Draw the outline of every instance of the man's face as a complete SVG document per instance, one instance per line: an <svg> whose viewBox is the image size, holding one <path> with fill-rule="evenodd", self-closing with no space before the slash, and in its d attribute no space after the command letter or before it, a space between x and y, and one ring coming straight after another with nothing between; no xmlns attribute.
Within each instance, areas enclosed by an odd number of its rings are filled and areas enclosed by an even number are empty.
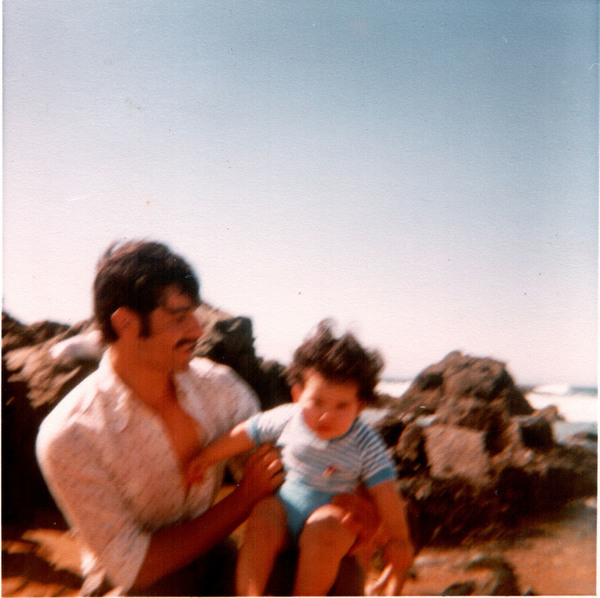
<svg viewBox="0 0 600 598"><path fill-rule="evenodd" d="M304 383L295 385L292 391L293 398L301 408L305 424L321 439L328 440L342 436L347 432L362 409L363 405L358 396L358 384L352 381L340 383L326 379L318 372L311 368L304 373Z"/></svg>
<svg viewBox="0 0 600 598"><path fill-rule="evenodd" d="M189 362L192 357L196 342L204 332L194 314L197 306L188 295L184 294L175 285L165 289L161 304L149 314L149 337L137 336L136 343L139 357L149 365L154 368L171 372L187 369Z"/></svg>

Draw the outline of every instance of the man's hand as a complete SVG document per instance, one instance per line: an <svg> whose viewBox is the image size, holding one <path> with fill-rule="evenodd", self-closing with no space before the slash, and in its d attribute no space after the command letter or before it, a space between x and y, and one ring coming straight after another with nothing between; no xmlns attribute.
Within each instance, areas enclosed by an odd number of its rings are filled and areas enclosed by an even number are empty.
<svg viewBox="0 0 600 598"><path fill-rule="evenodd" d="M384 562L387 563L376 581L366 587L365 590L366 595L373 596L398 596L401 592L405 580L414 558L414 551L410 542L400 542L395 540L391 540L384 546Z"/></svg>
<svg viewBox="0 0 600 598"><path fill-rule="evenodd" d="M331 500L333 504L347 511L340 522L358 537L349 553L357 556L361 562L365 561L368 562L377 545L376 539L376 535L379 529L381 521L376 508L372 501L362 496L355 494L338 494Z"/></svg>
<svg viewBox="0 0 600 598"><path fill-rule="evenodd" d="M239 485L239 490L250 501L255 502L271 494L280 486L284 479L284 471L280 460L278 451L271 445L266 444L261 446L249 457L247 462L244 476Z"/></svg>

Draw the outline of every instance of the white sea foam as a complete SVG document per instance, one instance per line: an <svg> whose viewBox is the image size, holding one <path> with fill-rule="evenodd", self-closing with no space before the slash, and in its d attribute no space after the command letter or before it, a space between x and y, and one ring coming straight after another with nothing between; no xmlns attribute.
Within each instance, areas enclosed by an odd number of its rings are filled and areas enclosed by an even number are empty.
<svg viewBox="0 0 600 598"><path fill-rule="evenodd" d="M596 388L591 388L576 387L563 384L559 385L543 385L535 388L526 394L526 398L534 409L540 409L552 405L558 409L560 415L570 422L579 422L596 423L598 419L598 397Z"/></svg>
<svg viewBox="0 0 600 598"><path fill-rule="evenodd" d="M572 390L571 386L567 384L546 384L535 387L532 392L539 394L550 395L556 395L558 396L571 394Z"/></svg>

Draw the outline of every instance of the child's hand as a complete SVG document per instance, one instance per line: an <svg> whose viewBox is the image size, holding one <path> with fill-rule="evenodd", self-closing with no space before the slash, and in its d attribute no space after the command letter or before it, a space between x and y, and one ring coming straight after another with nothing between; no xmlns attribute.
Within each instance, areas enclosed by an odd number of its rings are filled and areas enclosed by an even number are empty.
<svg viewBox="0 0 600 598"><path fill-rule="evenodd" d="M191 460L187 467L186 474L186 481L190 486L203 480L206 471L208 466L203 459L201 454Z"/></svg>

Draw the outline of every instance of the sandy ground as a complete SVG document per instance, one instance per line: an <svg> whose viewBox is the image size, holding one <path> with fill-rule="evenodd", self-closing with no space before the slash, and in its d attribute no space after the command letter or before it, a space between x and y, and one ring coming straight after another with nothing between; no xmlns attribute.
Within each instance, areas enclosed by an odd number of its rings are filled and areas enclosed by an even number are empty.
<svg viewBox="0 0 600 598"><path fill-rule="evenodd" d="M537 595L597 595L596 569L597 563L597 522L596 501L589 500L573 504L562 512L526 521L503 540L467 547L443 549L439 548L427 548L418 555L415 562L416 578L408 580L403 589L403 595L440 595L450 584L476 578L476 572L464 570L465 565L480 555L502 555L513 567L521 594L530 593Z"/></svg>
<svg viewBox="0 0 600 598"><path fill-rule="evenodd" d="M467 588L470 581L477 581L479 589L490 576L490 570L465 570L465 566L475 558L484 555L500 555L513 566L520 594L551 595L597 595L596 574L596 500L576 502L561 512L527 521L501 539L483 544L446 548L425 548L416 557L411 578L405 583L403 595L441 595L451 584L468 583L461 588ZM3 527L2 556L2 596L76 596L79 590L77 547L67 532L54 529L49 525L28 530Z"/></svg>

